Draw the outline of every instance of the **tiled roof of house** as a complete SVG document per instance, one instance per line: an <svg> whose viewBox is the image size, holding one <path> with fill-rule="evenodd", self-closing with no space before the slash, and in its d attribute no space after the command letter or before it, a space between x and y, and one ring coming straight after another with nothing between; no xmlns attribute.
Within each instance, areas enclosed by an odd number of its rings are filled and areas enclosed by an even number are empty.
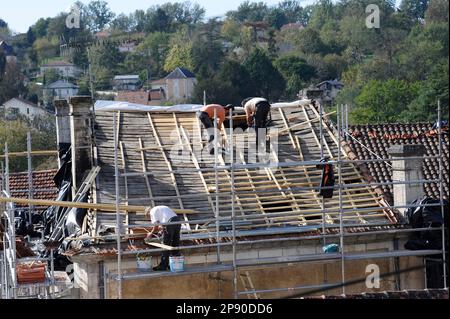
<svg viewBox="0 0 450 319"><path fill-rule="evenodd" d="M78 86L72 83L66 81L60 80L57 81L50 84L45 88L50 89L75 89L79 88Z"/></svg>
<svg viewBox="0 0 450 319"><path fill-rule="evenodd" d="M114 101L127 102L144 105L148 105L148 103L150 99L149 92L143 91L120 91L116 97Z"/></svg>
<svg viewBox="0 0 450 319"><path fill-rule="evenodd" d="M135 80L139 81L139 75L117 75L119 76L115 76L114 79L115 81L122 80Z"/></svg>
<svg viewBox="0 0 450 319"><path fill-rule="evenodd" d="M4 103L6 105L15 100L23 103L32 107L38 107L37 105L27 100L17 97L15 98L13 98L8 101Z"/></svg>
<svg viewBox="0 0 450 319"><path fill-rule="evenodd" d="M414 124L391 124L369 125L358 125L350 127L349 133L361 144L350 138L349 143L356 155L361 159L378 159L372 152L383 158L389 158L388 150L392 145L405 144L422 144L425 148L427 157L439 156L439 136L433 133L433 124L429 123L416 123ZM382 162L367 163L371 175L380 183L392 182L392 170L388 163ZM442 136L444 193L444 198L449 199L449 136L447 131ZM439 180L439 160L437 159L425 159L423 167L424 178L428 180ZM428 197L439 198L440 193L439 188L439 183L428 183L423 185L425 193ZM392 185L382 187L386 193L392 194ZM363 147L362 144L368 148Z"/></svg>
<svg viewBox="0 0 450 319"><path fill-rule="evenodd" d="M184 68L182 68L178 67L167 76L166 79L176 79L191 78L195 78L195 75L190 71Z"/></svg>
<svg viewBox="0 0 450 319"><path fill-rule="evenodd" d="M58 191L55 184L53 179L57 172L56 170L48 170L44 171L37 171L33 172L33 189L35 190L33 196L34 199L52 200L56 198ZM22 173L16 173L10 174L10 188L11 196L17 198L28 198L28 172ZM42 211L48 207L36 207L37 211ZM18 207L28 207L21 205L15 205ZM0 175L0 183L2 180L3 176Z"/></svg>
<svg viewBox="0 0 450 319"><path fill-rule="evenodd" d="M54 67L65 66L70 67L75 66L74 64L66 61L49 61L49 62L42 66L43 67Z"/></svg>

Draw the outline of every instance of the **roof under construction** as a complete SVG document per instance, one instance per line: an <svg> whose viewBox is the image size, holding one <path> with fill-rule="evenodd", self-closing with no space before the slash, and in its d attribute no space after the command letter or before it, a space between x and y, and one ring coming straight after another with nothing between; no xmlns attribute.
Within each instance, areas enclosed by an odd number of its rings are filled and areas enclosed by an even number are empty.
<svg viewBox="0 0 450 319"><path fill-rule="evenodd" d="M115 203L114 152L114 116L117 120L119 169L120 173L120 200L122 204L147 206L164 205L187 212L183 217L190 222L190 228L202 232L208 232L216 225L202 220L214 218L216 207L216 195L219 196L219 213L221 217L232 216L231 192L234 187L236 214L240 219L236 228L243 230L284 227L303 227L307 229L319 228L323 223L330 227L339 227L339 216L340 206L337 188L333 199L326 199L323 204L327 214L322 213L322 198L318 196L317 188L320 184L322 169L315 165L297 166L295 162L320 160L321 154L318 110L312 104L283 107L273 107L272 114L273 128L278 129L278 153L272 152L272 160L277 163L294 163L290 166L271 168L246 165L246 154L236 154L236 165L232 171L222 157L217 164L222 167L216 179L214 157L201 160L203 147L202 128L195 112L97 111L96 116L96 132L97 160L101 170L98 179L96 197L98 203ZM392 225L397 222L396 215L388 207L380 188L369 186L360 165L349 161L342 165L342 179L347 187L342 192L343 223L348 226ZM333 160L338 160L338 140L330 124L325 121L323 140L325 156ZM95 232L115 225L115 215L99 212L92 224ZM221 133L226 149L232 141L229 129L223 128ZM137 224L144 217L129 213L126 223ZM248 134L234 134L235 144ZM349 160L348 155L343 151L341 160ZM179 154L190 161L179 161Z"/></svg>

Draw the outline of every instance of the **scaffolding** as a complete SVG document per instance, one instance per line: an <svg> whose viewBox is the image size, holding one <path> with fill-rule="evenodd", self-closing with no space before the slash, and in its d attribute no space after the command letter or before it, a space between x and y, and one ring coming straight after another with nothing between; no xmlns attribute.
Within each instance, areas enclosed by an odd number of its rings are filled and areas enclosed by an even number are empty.
<svg viewBox="0 0 450 319"><path fill-rule="evenodd" d="M54 260L54 249L50 248L50 256L47 258L31 257L19 258L16 245L16 226L17 214L24 209L16 206L21 200L25 200L24 205L28 205L28 223L33 224L32 217L38 206L45 206L45 202L41 204L39 200L35 200L34 197L37 192L46 192L51 190L38 188L34 188L32 160L33 156L58 156L58 151L32 151L32 139L31 132L27 132L27 152L9 152L7 143L5 143L4 154L0 155L0 159L3 159L1 169L2 182L0 186L1 201L0 206L3 233L2 240L3 248L0 258L0 267L1 271L0 282L1 287L0 292L0 299L51 299L66 296L72 285L66 281L59 281L55 279ZM14 158L27 157L27 180L28 188L23 190L12 190L10 187L10 157ZM18 276L18 266L23 264L32 265L39 262L47 264L45 268L45 281L33 283L20 283ZM14 192L27 193L27 198L17 199L11 196Z"/></svg>
<svg viewBox="0 0 450 319"><path fill-rule="evenodd" d="M395 181L388 183L373 182L363 185L348 185L343 182L342 166L349 163L388 162L407 159L383 158L377 154L374 160L345 160L341 148L343 140L353 139L349 132L348 106L337 107L337 127L335 131L338 152L337 157L327 162L338 167L339 182L332 188L339 191L338 225L327 225L325 216L332 212L325 208L323 197L320 202L321 211L313 210L309 213L322 215L322 227L309 226L305 222L302 227L288 227L278 231L268 228L264 230L238 230L238 225L244 218L235 214L240 202L235 187L237 180L234 172L257 168L268 170L289 167L305 168L309 166L323 164L319 161L306 161L270 164L239 164L234 162L235 148L235 139L233 135L233 115L229 117L230 136L228 142L231 163L226 164L220 161L217 139L217 113L215 122L214 168L175 170L169 166L169 174L175 174L189 171L201 174L214 173L215 191L207 198L214 201L213 209L214 218L197 220L190 222L186 220L178 223L169 223L165 225L205 223L215 225L215 234L210 231L206 233L191 231L185 235L184 239L216 238L216 243L177 247L180 251L193 250L204 248L216 248L217 259L216 263L202 267L189 268L180 273L166 272L132 273L123 273L122 261L125 256L141 253L158 253L166 249L150 249L127 251L122 250L122 240L129 238L125 231L138 225L123 225L120 204L121 193L119 179L136 176L158 176L159 172L155 170L141 173L120 173L119 164L119 150L118 125L119 112L113 118L114 151L116 207L117 274L109 274L109 278L118 282L117 297L122 298L122 281L129 280L181 276L186 276L203 273L233 272L234 297L258 298L262 295L275 292L290 292L299 290L326 289L332 287L342 287L342 294L346 294L345 261L358 260L396 258L414 256L424 257L442 254L443 280L445 289L447 289L445 226L434 230L442 232L442 249L412 251L400 250L372 253L345 253L345 238L376 234L395 234L421 232L426 229L392 229L355 233L346 232L347 228L361 226L357 224L345 224L346 213L353 212L364 218L365 213L378 209L370 208L360 208L354 204L349 207L344 204L343 193L357 187L368 189L375 186L405 184L409 182ZM248 271L256 267L307 262L314 261L328 262L341 261L341 282L271 289L255 289ZM241 245L298 240L301 238L278 238L240 241L239 237L278 234L292 234L310 231L320 227L322 231L320 235L304 236L301 240L322 240L324 246L328 240L339 239L339 253L331 254L315 254L290 257L260 258L249 260L237 259L238 250ZM444 219L442 160L442 131L439 127L439 150L440 176L439 180L424 180L410 181L411 184L435 182L440 184L440 205ZM324 121L323 109L320 104L319 123L319 142L322 159L327 147L324 135L324 129L332 130ZM297 218L298 212L279 212L271 214L263 212L244 219L263 220L276 217ZM226 170L231 182L231 188L219 194L220 182L218 172ZM221 207L219 198L229 196L231 203L231 216L221 216ZM232 262L225 263L221 259L222 248L232 246ZM417 206L388 206L377 210L382 211L412 208ZM310 183L309 187L292 187L289 191L318 189ZM312 124L315 120L309 119L305 110L306 122L315 134L315 129ZM219 230L223 222L231 224L231 230L227 231ZM240 278L245 291L238 291L238 278ZM299 146L286 123L288 133L295 144ZM367 223L368 226L387 226L388 224ZM439 104L437 119L441 120L441 109ZM338 228L338 233L330 234L328 230ZM230 242L223 243L222 238L231 238ZM156 225L147 224L138 226L151 227ZM249 175L249 184L253 183ZM302 214L309 214L307 209ZM228 134L223 130L225 138ZM159 144L159 150L164 148ZM152 197L153 202L157 197Z"/></svg>
<svg viewBox="0 0 450 319"><path fill-rule="evenodd" d="M345 262L353 260L359 260L442 255L444 285L447 289L445 225L436 231L442 231L442 250L396 251L369 253L346 253L346 238L377 234L395 234L421 232L425 229L392 229L388 227L399 223L366 221L373 216L386 216L388 211L413 207L408 205L398 206L359 207L348 193L352 190L370 190L373 186L408 184L404 182L345 184L343 165L372 162L390 162L403 159L383 158L376 154L376 160L348 160L341 149L342 141L354 138L349 134L348 107L343 105L337 109L337 126L334 131L324 120L324 112L321 104L318 112L314 109L318 119L310 118L305 108L301 109L307 120L301 124L310 128L320 148L320 158L327 152L331 157L327 163L337 166L339 182L331 189L338 190L337 213L332 219L339 223L328 224L327 219L337 212L327 207L324 199L316 196L313 200L320 204L320 209L302 208L302 216L321 216L321 225L312 224L305 218L299 218L299 210L266 212L246 216L241 209L246 206L239 197L246 193L270 194L269 190L255 189L255 183L247 170L264 169L274 182L288 184L286 168L296 168L307 171L310 167L324 164L318 160L304 160L293 162L280 162L251 164L235 162L236 138L233 131L234 119L232 113L229 118L229 133L223 128L222 133L228 145L230 162L226 163L219 152L217 120L214 126L214 168L202 168L196 163L195 168L178 169L171 166L167 159L168 170L161 171L155 170L147 171L143 164L143 171L138 173L121 173L119 168L124 146L119 139L120 111L113 116L115 205L42 201L34 199L30 177L29 199L10 198L7 184L0 201L8 204L4 215L7 220L7 230L4 235L5 248L0 263L2 267L1 285L3 298L14 298L17 288L15 272L15 252L13 229L14 203L28 204L31 210L33 205L44 204L65 207L79 207L115 213L116 234L109 239L115 238L117 253L117 273L106 274L107 279L117 281L117 294L119 299L123 298L123 280L184 276L203 273L232 272L234 297L258 298L262 295L275 292L307 291L313 289L325 289L337 286L342 287L342 294L346 293ZM185 217L183 221L166 225L181 224L189 227L183 234L183 240L215 239L216 243L176 247L181 251L216 248L216 263L203 267L189 268L180 273L164 272L134 273L124 273L122 263L126 256L142 253L158 253L166 249L150 249L127 251L123 249L123 241L134 237L128 233L131 228L156 226L150 223L143 225L124 224L123 212L134 211L143 211L144 207L124 205L121 200L120 178L145 177L171 174L172 178L183 172L197 173L202 177L214 218L195 219L191 221L187 218L192 211L183 208L181 199L186 197L195 198L195 194L183 195L178 190L176 198L180 201L180 209L175 211ZM249 270L276 265L315 262L341 262L341 278L339 282L270 289L258 289L253 285ZM240 246L258 243L296 241L301 240L319 240L324 244L339 239L339 253L319 254L249 259L238 259ZM412 184L431 182L440 183L440 205L444 217L442 162L442 129L440 125L439 129L439 156L440 180L424 180L408 182ZM293 198L292 203L296 202L296 191L314 191L318 189L310 180L305 185L301 184L280 188L287 198ZM274 235L288 235L306 233L320 229L320 234L294 237L247 240L252 237ZM301 149L298 137L293 134L282 111L281 112L287 128L282 132L287 134L294 147ZM360 225L389 228L358 233L353 233L346 230ZM176 122L181 145L192 148L183 128ZM333 154L325 140L325 129L331 135L337 145L337 154ZM248 189L235 190L240 181L237 172L247 175ZM244 228L248 220L269 226L265 229ZM5 146L5 165L4 173L6 185L9 181L8 150ZM222 257L224 248L232 248L232 262L225 262ZM207 173L214 180L215 188L211 193L204 179ZM230 188L221 187L220 172L229 178ZM224 211L221 202L227 197L231 204L231 211ZM281 229L271 227L277 219L287 224ZM350 213L358 217L354 223L347 223ZM164 147L160 141L155 149L164 152ZM200 222L206 224L206 230L197 228ZM441 109L439 104L437 119L441 120ZM238 278L245 290L239 291ZM150 196L152 202L163 197ZM316 132L315 122L319 122L319 133ZM26 153L29 159L32 154L30 147ZM144 151L144 146L140 140L139 150ZM272 173L274 169L280 170L279 176ZM148 113L150 125L153 118ZM222 241L226 238L231 239L228 243ZM54 285L54 278L49 282ZM227 230L222 229L227 225Z"/></svg>

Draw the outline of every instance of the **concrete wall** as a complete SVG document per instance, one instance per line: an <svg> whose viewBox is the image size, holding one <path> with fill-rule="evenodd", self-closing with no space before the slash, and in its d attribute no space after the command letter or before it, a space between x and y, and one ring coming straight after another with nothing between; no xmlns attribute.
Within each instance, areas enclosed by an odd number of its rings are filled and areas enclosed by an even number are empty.
<svg viewBox="0 0 450 319"><path fill-rule="evenodd" d="M151 279L122 281L122 296L127 299L165 298L186 299L211 298L215 299L228 298L233 298L233 272L223 272ZM259 266L239 271L238 282L240 292L245 290L244 283L249 288L261 290L313 285L325 283L334 284L341 282L341 260L280 264L269 266ZM423 269L387 278L382 278L380 289L368 289L365 283L366 273L368 265L378 265L381 274L393 272L397 269L404 269L423 265L423 257L403 257L349 261L345 261L345 278L346 282L359 279L365 280L346 288L346 294L392 290L419 289L425 289L425 278ZM246 247L238 250L238 259L243 259L302 256L322 253L322 245L317 243L308 245L303 242L277 244L270 247ZM83 284L80 295L83 298L100 298L99 284L101 277L98 260L89 264L80 262L75 272L81 273L75 277ZM383 240L375 238L371 240L357 240L346 245L346 253L384 252L402 248L407 238ZM212 250L208 252L192 254L185 252L187 267L199 267L216 262L216 252ZM117 281L108 279L102 292L102 297L109 298L117 298ZM127 259L122 264L123 273L136 273L136 259ZM110 259L103 261L104 272L111 274L116 273L117 259ZM259 298L275 298L285 296L294 293L285 291L258 295ZM223 262L229 262L232 257L231 252L224 251L221 257ZM335 289L324 293L330 295L342 295L342 289ZM159 262L158 258L154 256L153 260L154 266ZM247 270L250 280L246 277Z"/></svg>

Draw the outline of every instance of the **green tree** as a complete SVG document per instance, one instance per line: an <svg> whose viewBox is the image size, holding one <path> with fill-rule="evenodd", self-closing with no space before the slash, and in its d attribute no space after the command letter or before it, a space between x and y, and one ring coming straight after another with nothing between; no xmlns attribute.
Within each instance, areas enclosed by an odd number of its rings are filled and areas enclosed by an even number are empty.
<svg viewBox="0 0 450 319"><path fill-rule="evenodd" d="M124 32L129 32L133 31L136 26L132 15L128 16L124 14L119 14L111 23L111 29L114 30L118 30Z"/></svg>
<svg viewBox="0 0 450 319"><path fill-rule="evenodd" d="M285 80L277 69L273 65L270 59L264 51L258 48L256 48L244 62L244 66L247 70L255 86L255 95L260 95L272 100L277 100L283 94L285 87Z"/></svg>
<svg viewBox="0 0 450 319"><path fill-rule="evenodd" d="M430 2L427 10L425 14L425 18L427 23L432 21L437 22L441 22L448 23L449 21L449 1L447 0L430 0Z"/></svg>
<svg viewBox="0 0 450 319"><path fill-rule="evenodd" d="M84 11L84 17L87 22L87 27L94 32L102 31L113 19L115 15L110 9L107 2L102 0L97 0L95 1L91 1L87 6Z"/></svg>
<svg viewBox="0 0 450 319"><path fill-rule="evenodd" d="M32 136L32 150L52 150L56 149L56 131L54 118L50 116L37 118L31 122L21 117L15 120L7 121L0 119L0 145L4 145L7 141L9 152L22 152L27 150L27 132L30 131ZM27 170L27 158L16 158L12 161L10 161L10 172L22 172ZM46 159L42 157L33 158L33 167L39 169ZM0 154L4 154L4 148L0 146ZM52 168L56 168L55 162L52 158L53 164Z"/></svg>
<svg viewBox="0 0 450 319"><path fill-rule="evenodd" d="M226 60L221 66L218 72L214 73L208 72L206 67L202 67L197 74L198 83L195 88L194 95L194 101L198 102L203 100L203 92L206 92L208 103L218 103L224 105L229 104L240 105L241 101L249 96L253 95L255 90L253 81L245 68L238 62L230 60Z"/></svg>
<svg viewBox="0 0 450 319"><path fill-rule="evenodd" d="M408 109L404 111L401 115L402 118L407 121L436 121L437 117L437 102L440 101L442 108L442 114L444 118L448 119L449 105L449 76L448 72L449 68L448 62L446 62L435 66L427 80L420 83L417 97L408 105Z"/></svg>
<svg viewBox="0 0 450 319"><path fill-rule="evenodd" d="M92 71L94 78L94 85L96 89L108 89L114 76L120 74L121 72L122 63L124 62L124 56L113 43L108 42L100 46L90 48L90 54L92 66Z"/></svg>
<svg viewBox="0 0 450 319"><path fill-rule="evenodd" d="M176 44L171 48L165 61L164 68L165 72L172 72L176 67L181 67L185 68L189 70L194 70L195 66L193 55L193 48L192 43L188 43L183 45Z"/></svg>
<svg viewBox="0 0 450 319"><path fill-rule="evenodd" d="M287 55L279 58L275 61L275 65L282 75L287 83L286 92L286 96L290 98L295 98L301 89L305 87L307 82L311 80L316 74L315 68L307 63L305 59L295 55Z"/></svg>
<svg viewBox="0 0 450 319"><path fill-rule="evenodd" d="M144 57L148 57L151 61L149 65L151 69L151 75L154 77L162 77L165 73L163 69L164 64L168 53L170 48L169 45L170 38L170 34L161 32L155 32L147 35L143 42L139 45L136 51L136 54L139 54Z"/></svg>
<svg viewBox="0 0 450 319"><path fill-rule="evenodd" d="M5 71L6 63L6 56L2 49L0 49L0 82L2 79Z"/></svg>
<svg viewBox="0 0 450 319"><path fill-rule="evenodd" d="M229 11L226 16L239 22L262 22L266 17L269 14L270 10L267 5L263 2L250 2L248 0L240 4L240 5L236 11Z"/></svg>
<svg viewBox="0 0 450 319"><path fill-rule="evenodd" d="M400 5L400 10L404 11L407 15L408 16L412 18L417 20L421 20L425 18L425 13L428 8L428 7L430 0L402 0L402 1Z"/></svg>
<svg viewBox="0 0 450 319"><path fill-rule="evenodd" d="M316 53L320 53L324 51L325 46L321 39L320 34L317 30L310 28L306 28L297 33L295 43L298 49L305 54Z"/></svg>
<svg viewBox="0 0 450 319"><path fill-rule="evenodd" d="M0 82L0 104L10 99L18 96L21 94L25 93L25 89L23 83L23 75L20 69L20 66L16 63L7 63L4 68L4 72Z"/></svg>
<svg viewBox="0 0 450 319"><path fill-rule="evenodd" d="M266 23L270 26L269 27L279 30L280 30L282 26L288 23L289 21L286 15L281 9L277 8L275 8L268 13L265 19Z"/></svg>
<svg viewBox="0 0 450 319"><path fill-rule="evenodd" d="M198 70L201 65L205 65L211 70L217 70L221 61L222 61L224 55L222 47L222 40L220 30L220 22L216 19L209 19L208 22L199 26L194 39L193 44L193 52L192 50L195 66L195 70Z"/></svg>
<svg viewBox="0 0 450 319"><path fill-rule="evenodd" d="M396 122L401 120L401 114L407 107L417 96L418 90L418 86L416 83L410 84L405 81L392 79L387 81L369 81L363 88L360 95L356 98L357 108L352 112L351 116L353 123L377 123Z"/></svg>
<svg viewBox="0 0 450 319"><path fill-rule="evenodd" d="M47 36L47 32L49 24L51 20L51 18L43 19L45 18L41 18L31 27L37 39L42 38Z"/></svg>

